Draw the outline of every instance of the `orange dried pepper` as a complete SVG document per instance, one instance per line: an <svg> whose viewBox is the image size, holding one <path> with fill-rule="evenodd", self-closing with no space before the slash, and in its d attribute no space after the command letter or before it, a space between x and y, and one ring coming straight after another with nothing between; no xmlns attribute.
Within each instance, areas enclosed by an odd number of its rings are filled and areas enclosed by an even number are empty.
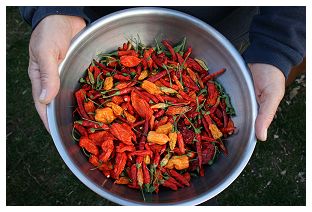
<svg viewBox="0 0 312 212"><path fill-rule="evenodd" d="M109 90L113 88L113 77L109 76L111 77L106 77L104 81L104 84L103 89L105 90Z"/></svg>
<svg viewBox="0 0 312 212"><path fill-rule="evenodd" d="M134 91L132 91L131 94L131 102L133 107L139 115L143 118L149 119L152 115L153 114L153 110L152 110L147 102L143 99Z"/></svg>
<svg viewBox="0 0 312 212"><path fill-rule="evenodd" d="M183 156L172 156L169 160L166 166L164 167L170 169L176 168L174 169L180 170L187 169L189 166L189 158L185 155L181 155Z"/></svg>
<svg viewBox="0 0 312 212"><path fill-rule="evenodd" d="M130 181L128 177L122 177L118 178L118 179L114 181L114 184L122 184L126 185L130 183Z"/></svg>
<svg viewBox="0 0 312 212"><path fill-rule="evenodd" d="M163 93L157 85L152 82L148 81L149 80L144 80L141 86L141 87L149 93L155 95L159 94L163 94Z"/></svg>
<svg viewBox="0 0 312 212"><path fill-rule="evenodd" d="M97 147L96 148L96 144L95 146L90 139L86 137L81 137L79 140L79 146L85 149L90 153L94 155L98 155L99 153L99 151Z"/></svg>
<svg viewBox="0 0 312 212"><path fill-rule="evenodd" d="M113 96L112 98L112 102L113 102L118 105L119 105L124 102L124 101L123 97L119 96Z"/></svg>
<svg viewBox="0 0 312 212"><path fill-rule="evenodd" d="M158 133L154 131L149 131L148 135L147 136L147 141L151 143L155 143L161 145L165 144L169 141L169 137L165 134Z"/></svg>
<svg viewBox="0 0 312 212"><path fill-rule="evenodd" d="M95 112L95 120L99 122L106 123L104 124L109 124L115 120L116 118L112 109L108 107L100 109L96 109Z"/></svg>
<svg viewBox="0 0 312 212"><path fill-rule="evenodd" d="M120 58L120 62L123 66L128 67L134 67L138 65L141 61L141 59L139 59L139 58L135 56L128 55L126 56L121 56Z"/></svg>
<svg viewBox="0 0 312 212"><path fill-rule="evenodd" d="M112 102L109 102L105 105L109 107L113 110L113 112L116 116L120 116L123 112L123 109L118 105Z"/></svg>
<svg viewBox="0 0 312 212"><path fill-rule="evenodd" d="M223 136L222 132L221 132L215 124L209 124L209 129L211 132L214 139L217 139Z"/></svg>
<svg viewBox="0 0 312 212"><path fill-rule="evenodd" d="M167 115L178 115L183 114L190 110L190 107L186 106L172 106L168 107L168 108L166 112Z"/></svg>
<svg viewBox="0 0 312 212"><path fill-rule="evenodd" d="M143 70L138 78L138 80L142 80L145 79L148 75L148 71L147 70Z"/></svg>
<svg viewBox="0 0 312 212"><path fill-rule="evenodd" d="M166 135L170 133L172 131L173 127L174 126L170 123L168 123L163 125L162 125L157 128L156 131L158 133L162 134L166 134Z"/></svg>
<svg viewBox="0 0 312 212"><path fill-rule="evenodd" d="M124 110L124 114L128 122L133 123L136 121L136 118L128 112Z"/></svg>

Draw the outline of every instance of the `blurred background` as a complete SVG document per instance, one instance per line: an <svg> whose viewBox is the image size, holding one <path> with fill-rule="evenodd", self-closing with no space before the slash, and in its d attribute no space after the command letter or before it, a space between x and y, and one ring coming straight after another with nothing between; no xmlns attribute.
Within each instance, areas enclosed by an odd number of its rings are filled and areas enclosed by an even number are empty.
<svg viewBox="0 0 312 212"><path fill-rule="evenodd" d="M6 149L6 205L117 205L91 191L74 176L62 160L55 147L52 139L44 127L35 109L31 92L31 84L27 74L28 62L28 44L31 33L31 27L22 20L17 7L7 7L6 38L6 61L7 65L6 76ZM245 169L235 181L226 189L214 198L218 205L304 205L306 201L306 86L305 65L303 64L293 71L287 83L286 93L268 133L268 140L264 142L258 142L252 157ZM209 201L200 205L209 205Z"/></svg>

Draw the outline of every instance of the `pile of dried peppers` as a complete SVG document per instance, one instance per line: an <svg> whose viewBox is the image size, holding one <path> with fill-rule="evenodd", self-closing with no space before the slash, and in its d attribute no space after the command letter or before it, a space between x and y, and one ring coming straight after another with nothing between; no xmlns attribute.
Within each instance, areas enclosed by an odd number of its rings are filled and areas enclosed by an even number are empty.
<svg viewBox="0 0 312 212"><path fill-rule="evenodd" d="M100 53L98 62L94 59L86 71L86 76L80 79L80 88L75 93L77 106L74 112L73 136L87 156L90 163L107 177L113 178L115 184L124 184L131 188L140 189L144 192L154 192L158 193L161 186L175 190L190 185L191 176L204 176L204 165L211 165L220 151L227 155L227 150L223 142L225 138L234 133L235 127L231 118L235 113L228 96L222 87L215 79L219 75L225 72L223 68L210 74L204 61L191 57L192 47L186 48L186 38L173 47L168 40L156 41L156 47L147 47L137 40L124 43L118 50L108 54Z"/></svg>

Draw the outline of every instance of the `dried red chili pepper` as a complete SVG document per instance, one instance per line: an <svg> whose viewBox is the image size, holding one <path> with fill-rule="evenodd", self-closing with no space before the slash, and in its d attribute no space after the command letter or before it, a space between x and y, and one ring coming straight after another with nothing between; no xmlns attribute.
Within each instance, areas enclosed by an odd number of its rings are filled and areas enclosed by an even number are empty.
<svg viewBox="0 0 312 212"><path fill-rule="evenodd" d="M189 182L184 178L185 177L174 170L172 169L168 171L170 172L169 173L179 182L186 186L190 186Z"/></svg>
<svg viewBox="0 0 312 212"><path fill-rule="evenodd" d="M75 95L78 106L79 113L81 114L82 118L89 119L89 117L86 112L84 108L84 100L86 93L86 91L82 89L81 89L77 91L76 90Z"/></svg>
<svg viewBox="0 0 312 212"><path fill-rule="evenodd" d="M207 81L211 80L216 77L224 73L226 70L227 69L223 68L213 73L208 75L202 79L203 83L207 82Z"/></svg>
<svg viewBox="0 0 312 212"><path fill-rule="evenodd" d="M174 69L170 69L167 71L168 70L164 70L160 72L155 75L148 78L147 80L151 82L154 82L160 79L168 74L169 71L169 75L173 70Z"/></svg>
<svg viewBox="0 0 312 212"><path fill-rule="evenodd" d="M113 77L114 79L122 81L127 81L131 80L131 77L130 76L126 76L119 74L115 74Z"/></svg>
<svg viewBox="0 0 312 212"><path fill-rule="evenodd" d="M173 48L169 42L168 40L163 40L162 43L169 51L172 57L172 60L175 61L176 61L177 57L176 59L176 55L175 52Z"/></svg>
<svg viewBox="0 0 312 212"><path fill-rule="evenodd" d="M137 188L138 187L137 178L137 169L136 164L133 164L130 169L131 176L130 177L132 181L132 184L128 184L129 187Z"/></svg>
<svg viewBox="0 0 312 212"><path fill-rule="evenodd" d="M113 176L111 176L115 179L118 179L119 176L124 169L125 165L126 165L127 157L126 153L124 152L120 153L116 153L116 158L114 167L113 172Z"/></svg>
<svg viewBox="0 0 312 212"><path fill-rule="evenodd" d="M142 163L143 174L144 178L143 177L143 182L145 185L149 185L151 180L150 177L150 173L145 162Z"/></svg>
<svg viewBox="0 0 312 212"><path fill-rule="evenodd" d="M185 186L184 185L180 183L172 177L170 176L167 180L167 181L172 183L181 188Z"/></svg>
<svg viewBox="0 0 312 212"><path fill-rule="evenodd" d="M201 139L201 135L199 134L197 134L195 135L196 139L195 144L196 142L196 149L198 156L198 160L199 168L203 167L202 166L202 150Z"/></svg>
<svg viewBox="0 0 312 212"><path fill-rule="evenodd" d="M182 134L179 132L177 132L177 141L179 149L181 153L181 154L185 154L185 148Z"/></svg>
<svg viewBox="0 0 312 212"><path fill-rule="evenodd" d="M171 189L177 191L175 190L179 190L178 189L177 185L172 182L168 181L169 180L164 180L161 185L165 187L167 187Z"/></svg>

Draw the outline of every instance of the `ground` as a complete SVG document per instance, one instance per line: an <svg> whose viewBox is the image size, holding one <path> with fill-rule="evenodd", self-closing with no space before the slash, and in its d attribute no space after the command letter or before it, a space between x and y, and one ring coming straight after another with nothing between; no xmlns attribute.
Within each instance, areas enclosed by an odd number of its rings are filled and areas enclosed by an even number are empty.
<svg viewBox="0 0 312 212"><path fill-rule="evenodd" d="M32 98L30 81L27 74L28 58L28 45L31 29L21 18L16 7L7 7L7 51L6 90L7 94L6 105L7 110L6 117L7 124L6 133L6 205L117 205L102 198L82 184L71 172L62 160L56 149L50 136L45 129L35 109ZM268 133L268 140L264 142L258 142L252 157L245 169L233 183L215 198L219 205L306 205L306 99L305 74L299 76L293 84L286 89L286 93Z"/></svg>

